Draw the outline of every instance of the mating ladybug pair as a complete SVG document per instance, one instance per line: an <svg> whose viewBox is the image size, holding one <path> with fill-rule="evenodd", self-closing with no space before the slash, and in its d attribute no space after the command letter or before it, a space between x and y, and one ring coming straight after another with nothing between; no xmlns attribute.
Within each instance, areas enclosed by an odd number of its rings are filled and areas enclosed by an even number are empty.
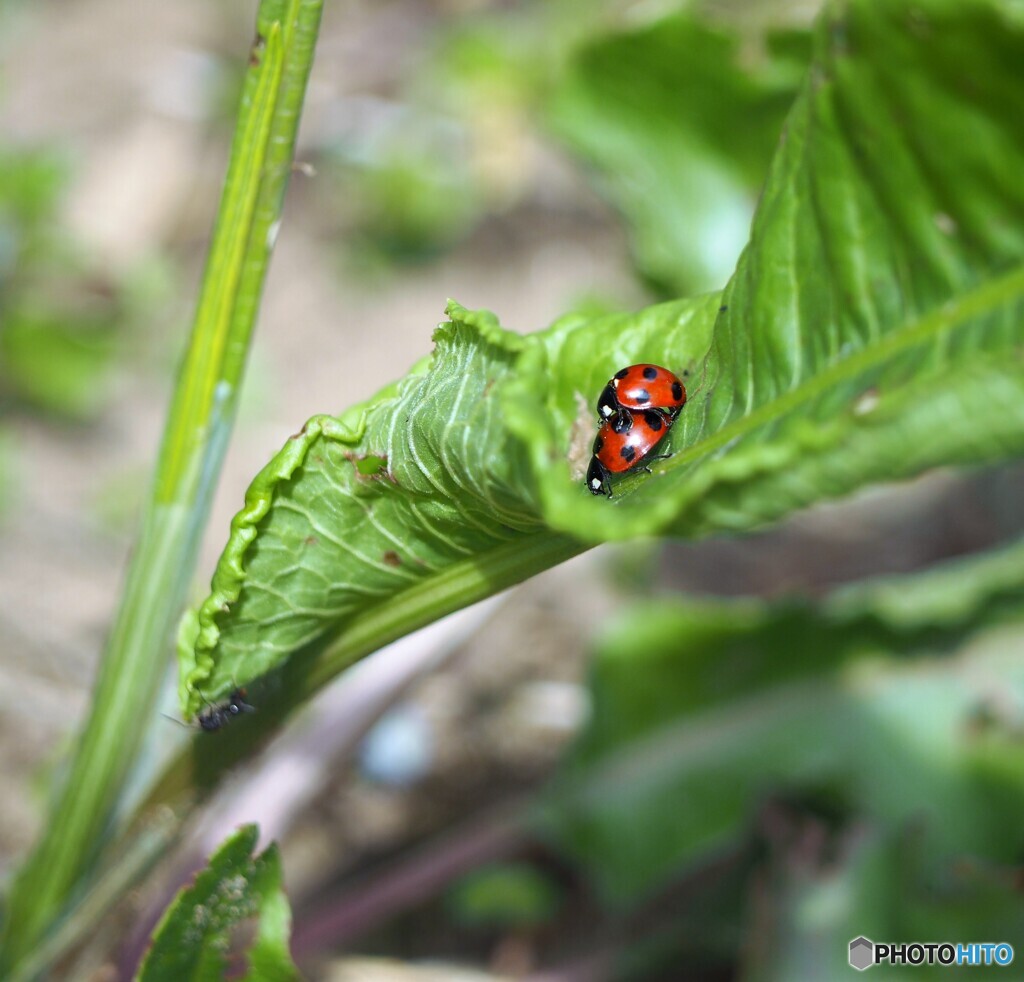
<svg viewBox="0 0 1024 982"><path fill-rule="evenodd" d="M651 364L638 364L618 371L602 391L597 404L600 426L593 448L593 455L586 477L587 488L594 494L612 496L610 478L612 474L619 474L634 470L649 470L647 463L670 455L652 455L652 451L667 434L686 402L686 392L681 380L667 369Z"/></svg>

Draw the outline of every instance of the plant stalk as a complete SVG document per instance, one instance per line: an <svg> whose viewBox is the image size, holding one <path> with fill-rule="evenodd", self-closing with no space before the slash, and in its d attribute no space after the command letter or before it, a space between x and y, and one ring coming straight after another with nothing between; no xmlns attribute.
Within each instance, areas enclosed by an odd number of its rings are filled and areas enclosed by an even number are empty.
<svg viewBox="0 0 1024 982"><path fill-rule="evenodd" d="M291 165L296 133L319 25L322 0L262 0L227 174L190 339L173 394L156 471L117 615L101 662L89 715L64 781L54 799L46 827L11 888L0 949L0 977L13 977L19 964L54 928L72 902L88 892L91 874L112 831L118 804L138 756L140 719L149 717L165 672L169 642L193 574L199 544L236 411L244 367Z"/></svg>

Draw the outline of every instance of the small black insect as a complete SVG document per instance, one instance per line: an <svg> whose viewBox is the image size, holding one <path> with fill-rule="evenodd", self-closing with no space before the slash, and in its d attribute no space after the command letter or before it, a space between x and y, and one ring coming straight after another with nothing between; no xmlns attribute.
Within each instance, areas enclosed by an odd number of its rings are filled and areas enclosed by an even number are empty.
<svg viewBox="0 0 1024 982"><path fill-rule="evenodd" d="M255 711L255 707L245 702L246 694L245 689L237 688L231 692L226 702L215 704L211 704L196 717L201 729L208 732L216 731L241 714Z"/></svg>

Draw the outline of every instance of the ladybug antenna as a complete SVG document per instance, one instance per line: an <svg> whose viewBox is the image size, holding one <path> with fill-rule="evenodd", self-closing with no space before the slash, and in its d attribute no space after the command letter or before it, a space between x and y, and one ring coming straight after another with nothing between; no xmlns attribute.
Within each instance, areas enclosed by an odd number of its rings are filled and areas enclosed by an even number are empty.
<svg viewBox="0 0 1024 982"><path fill-rule="evenodd" d="M187 729L193 729L190 725L180 720L165 713L161 712L160 715L166 719L178 725Z"/></svg>

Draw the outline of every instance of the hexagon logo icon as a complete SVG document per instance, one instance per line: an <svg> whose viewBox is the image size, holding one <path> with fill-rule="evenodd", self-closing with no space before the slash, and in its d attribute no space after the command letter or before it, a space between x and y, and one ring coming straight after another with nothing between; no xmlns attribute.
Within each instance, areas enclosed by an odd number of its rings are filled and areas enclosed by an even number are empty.
<svg viewBox="0 0 1024 982"><path fill-rule="evenodd" d="M873 953L874 947L873 942L860 935L849 943L849 964L854 968L863 972L873 964Z"/></svg>

